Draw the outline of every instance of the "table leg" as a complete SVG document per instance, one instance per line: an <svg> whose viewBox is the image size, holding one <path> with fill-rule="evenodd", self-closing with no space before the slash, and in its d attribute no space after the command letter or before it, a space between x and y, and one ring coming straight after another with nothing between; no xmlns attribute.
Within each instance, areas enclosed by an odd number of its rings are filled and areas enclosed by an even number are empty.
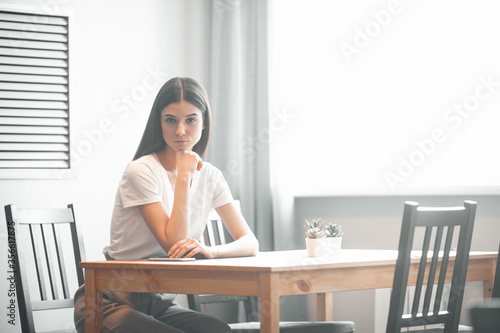
<svg viewBox="0 0 500 333"><path fill-rule="evenodd" d="M279 331L280 299L277 290L278 286L273 275L268 273L263 273L260 277L260 313L261 333L278 333Z"/></svg>
<svg viewBox="0 0 500 333"><path fill-rule="evenodd" d="M491 298L493 289L496 267L497 259L491 260L491 265L490 272L491 272L489 280L484 280L483 283L483 297L486 298Z"/></svg>
<svg viewBox="0 0 500 333"><path fill-rule="evenodd" d="M333 319L333 297L332 293L319 293L321 294L316 294L317 314L317 320L320 321L332 321Z"/></svg>
<svg viewBox="0 0 500 333"><path fill-rule="evenodd" d="M98 292L96 288L95 279L95 270L87 268L85 270L85 333L101 333L102 331L103 312L102 301L102 292Z"/></svg>
<svg viewBox="0 0 500 333"><path fill-rule="evenodd" d="M493 287L493 282L490 280L486 280L484 281L483 282L483 298L487 299L490 298L491 298Z"/></svg>

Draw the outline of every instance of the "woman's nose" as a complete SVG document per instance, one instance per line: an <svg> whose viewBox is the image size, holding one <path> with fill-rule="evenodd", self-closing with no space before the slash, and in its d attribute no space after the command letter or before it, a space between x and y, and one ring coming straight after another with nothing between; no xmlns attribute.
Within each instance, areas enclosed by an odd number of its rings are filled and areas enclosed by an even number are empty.
<svg viewBox="0 0 500 333"><path fill-rule="evenodd" d="M176 131L176 135L180 136L184 134L185 133L184 128L184 126L182 122L179 122L179 124Z"/></svg>

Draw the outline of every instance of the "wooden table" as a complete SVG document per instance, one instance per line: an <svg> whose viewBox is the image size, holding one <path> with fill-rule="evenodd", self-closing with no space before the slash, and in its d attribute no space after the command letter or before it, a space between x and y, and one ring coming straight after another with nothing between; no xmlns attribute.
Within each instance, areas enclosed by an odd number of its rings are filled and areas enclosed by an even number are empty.
<svg viewBox="0 0 500 333"><path fill-rule="evenodd" d="M87 333L102 332L102 292L115 291L192 294L213 294L255 296L260 296L261 332L279 332L279 296L307 294L317 294L317 320L333 320L331 292L341 291L386 288L392 287L397 251L385 250L349 250L345 249L335 256L314 258L307 257L306 250L262 252L255 257L250 257L200 260L189 262L152 262L147 260L82 262L81 267L85 268L85 302L86 306L85 329ZM471 252L468 268L467 281L484 281L484 297L490 297L497 257L497 252Z"/></svg>

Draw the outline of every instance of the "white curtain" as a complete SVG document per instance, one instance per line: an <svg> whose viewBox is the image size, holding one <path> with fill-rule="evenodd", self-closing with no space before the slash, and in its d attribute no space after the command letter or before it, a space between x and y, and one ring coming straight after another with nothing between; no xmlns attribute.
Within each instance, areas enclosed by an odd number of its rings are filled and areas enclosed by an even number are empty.
<svg viewBox="0 0 500 333"><path fill-rule="evenodd" d="M209 153L209 160L222 170L229 183L234 197L241 201L242 211L250 226L260 241L261 250L274 250L273 236L272 203L270 185L268 84L267 25L267 0L212 0L211 59L209 94L212 106L213 122L211 142Z"/></svg>

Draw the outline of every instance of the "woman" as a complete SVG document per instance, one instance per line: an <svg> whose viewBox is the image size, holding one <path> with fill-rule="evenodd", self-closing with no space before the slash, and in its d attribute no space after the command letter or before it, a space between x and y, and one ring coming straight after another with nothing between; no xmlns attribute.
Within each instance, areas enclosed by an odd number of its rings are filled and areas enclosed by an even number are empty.
<svg viewBox="0 0 500 333"><path fill-rule="evenodd" d="M220 171L202 159L205 155L210 134L211 116L207 94L202 86L191 78L174 78L165 83L156 97L142 138L133 161L127 167L120 182L116 197L111 226L111 243L102 250L108 260L140 259L167 255L174 258L195 256L208 258L257 255L258 242L234 203L229 188ZM104 299L104 330L111 332L226 332L231 331L227 325L209 316L186 309L174 303L175 295L143 293L106 293ZM198 241L203 233L209 212L212 208L216 209L235 241L228 244L211 247L205 246ZM84 286L75 294L75 322L78 332L84 332Z"/></svg>

